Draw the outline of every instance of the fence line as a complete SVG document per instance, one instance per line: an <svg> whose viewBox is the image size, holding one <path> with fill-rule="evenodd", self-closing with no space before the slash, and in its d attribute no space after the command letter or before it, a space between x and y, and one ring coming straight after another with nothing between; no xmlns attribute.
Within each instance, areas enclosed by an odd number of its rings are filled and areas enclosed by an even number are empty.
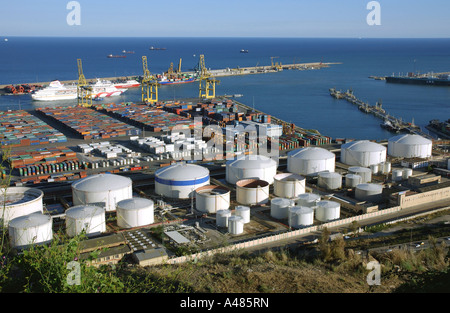
<svg viewBox="0 0 450 313"><path fill-rule="evenodd" d="M307 227L274 235L269 235L263 238L259 238L238 243L225 247L217 248L201 252L186 256L175 257L165 261L166 263L173 264L197 260L202 257L211 256L218 253L222 253L231 252L235 250L252 247L281 240L284 240L299 236L307 233L311 233L315 231L319 231L326 227L328 228L352 223L353 221L357 221L369 219L373 217L394 213L402 210L403 209L399 206L379 211L360 215L326 223L319 225ZM436 211L449 209L450 207L440 209ZM430 214L428 212L423 214Z"/></svg>

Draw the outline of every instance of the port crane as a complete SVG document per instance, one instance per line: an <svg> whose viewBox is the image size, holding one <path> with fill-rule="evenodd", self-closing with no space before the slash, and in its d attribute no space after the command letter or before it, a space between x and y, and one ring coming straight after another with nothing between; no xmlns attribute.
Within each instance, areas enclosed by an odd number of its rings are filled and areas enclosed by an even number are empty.
<svg viewBox="0 0 450 313"><path fill-rule="evenodd" d="M280 57L277 56L275 57L270 57L271 59L271 65L272 69L281 70L282 70L282 65L280 61L280 63L276 62L274 64L273 59L278 58Z"/></svg>
<svg viewBox="0 0 450 313"><path fill-rule="evenodd" d="M142 98L142 102L152 104L157 102L158 100L158 84L155 77L151 75L149 69L148 71L147 58L146 56L142 56L143 72L144 74L141 83Z"/></svg>
<svg viewBox="0 0 450 313"><path fill-rule="evenodd" d="M220 81L213 78L211 78L211 74L207 69L205 65L205 61L203 53L200 57L198 68L199 84L199 98L203 98L210 99L215 98L215 86L220 83Z"/></svg>
<svg viewBox="0 0 450 313"><path fill-rule="evenodd" d="M77 97L78 98L77 102L78 106L82 106L87 107L92 106L92 88L88 83L83 73L82 64L82 63L81 59L77 59L78 73Z"/></svg>

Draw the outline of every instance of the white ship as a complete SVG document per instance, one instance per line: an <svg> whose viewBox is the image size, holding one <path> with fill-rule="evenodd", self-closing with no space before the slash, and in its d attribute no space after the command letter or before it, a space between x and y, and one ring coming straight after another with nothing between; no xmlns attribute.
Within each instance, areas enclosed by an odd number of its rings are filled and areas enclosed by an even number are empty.
<svg viewBox="0 0 450 313"><path fill-rule="evenodd" d="M110 81L103 80L97 79L96 83L91 85L92 89L91 94L92 94L92 98L102 98L114 96L118 96L120 95L128 89L124 88L118 88Z"/></svg>
<svg viewBox="0 0 450 313"><path fill-rule="evenodd" d="M50 83L48 87L36 91L31 94L32 99L38 101L44 101L65 100L77 99L77 85L72 85L66 86L59 81L55 80Z"/></svg>

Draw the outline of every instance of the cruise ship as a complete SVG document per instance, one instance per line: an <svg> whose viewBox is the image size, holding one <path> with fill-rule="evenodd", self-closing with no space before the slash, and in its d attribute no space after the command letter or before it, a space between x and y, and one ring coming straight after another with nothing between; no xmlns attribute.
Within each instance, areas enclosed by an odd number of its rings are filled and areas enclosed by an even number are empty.
<svg viewBox="0 0 450 313"><path fill-rule="evenodd" d="M71 85L67 86L63 84L58 80L55 80L50 83L48 87L41 89L36 91L31 94L32 99L38 101L44 101L65 100L71 100L77 98L77 85Z"/></svg>
<svg viewBox="0 0 450 313"><path fill-rule="evenodd" d="M92 98L102 98L114 96L118 96L120 95L128 89L126 88L118 88L110 81L97 79L96 83L91 85L92 89L91 94L92 94Z"/></svg>
<svg viewBox="0 0 450 313"><path fill-rule="evenodd" d="M40 90L36 91L31 94L32 99L38 101L70 100L77 99L77 85L73 84L73 85L66 86L56 79L55 81L50 82L49 86ZM91 93L93 99L99 99L107 97L119 96L128 89L123 87L121 88L117 87L109 81L103 81L98 78L96 83L89 86L92 88Z"/></svg>

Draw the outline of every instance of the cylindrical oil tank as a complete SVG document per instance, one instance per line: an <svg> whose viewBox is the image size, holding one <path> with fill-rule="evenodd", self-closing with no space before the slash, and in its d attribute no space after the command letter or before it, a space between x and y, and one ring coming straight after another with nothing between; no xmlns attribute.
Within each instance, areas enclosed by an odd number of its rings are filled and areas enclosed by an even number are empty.
<svg viewBox="0 0 450 313"><path fill-rule="evenodd" d="M311 193L305 193L300 195L299 195L297 199L297 204L298 206L313 207L317 205L317 204L321 199L320 195Z"/></svg>
<svg viewBox="0 0 450 313"><path fill-rule="evenodd" d="M240 216L233 215L228 218L228 232L233 235L235 235L243 233L243 229L244 225L243 218Z"/></svg>
<svg viewBox="0 0 450 313"><path fill-rule="evenodd" d="M3 188L0 189L0 220L3 219L5 226L8 226L9 221L18 217L28 215L32 213L38 212L43 213L43 192L39 189L35 188L21 187L9 187L5 189Z"/></svg>
<svg viewBox="0 0 450 313"><path fill-rule="evenodd" d="M249 223L250 221L250 207L246 206L236 206L235 209L235 215L242 217L242 220L244 224Z"/></svg>
<svg viewBox="0 0 450 313"><path fill-rule="evenodd" d="M208 185L195 189L196 208L198 211L208 213L215 213L220 210L227 210L230 206L230 190L221 186L209 185Z"/></svg>
<svg viewBox="0 0 450 313"><path fill-rule="evenodd" d="M228 220L230 216L231 218L231 211L227 209L225 210L218 210L216 213L216 225L219 227L228 227Z"/></svg>
<svg viewBox="0 0 450 313"><path fill-rule="evenodd" d="M41 244L50 242L53 238L52 221L51 216L42 214L41 212L35 212L30 214L17 217L11 220L8 227L11 247L19 249L25 248L34 244Z"/></svg>
<svg viewBox="0 0 450 313"><path fill-rule="evenodd" d="M413 171L411 168L404 168L402 173L402 177L404 180L408 179L411 175L412 177Z"/></svg>
<svg viewBox="0 0 450 313"><path fill-rule="evenodd" d="M403 170L401 169L396 169L392 171L392 181L401 181L403 178Z"/></svg>
<svg viewBox="0 0 450 313"><path fill-rule="evenodd" d="M363 183L367 183L371 181L372 179L372 172L369 168L363 167L349 167L348 169L349 173L354 174L361 176L362 182Z"/></svg>
<svg viewBox="0 0 450 313"><path fill-rule="evenodd" d="M296 198L300 194L305 193L306 180L303 176L291 173L282 173L274 176L274 193L277 197L286 198Z"/></svg>
<svg viewBox="0 0 450 313"><path fill-rule="evenodd" d="M370 202L375 203L379 203L382 199L382 194L383 186L378 184L361 184L357 186L356 185L355 196L357 200Z"/></svg>
<svg viewBox="0 0 450 313"><path fill-rule="evenodd" d="M269 184L267 181L255 179L246 179L236 182L236 199L239 204L246 205L253 205L264 204L268 202L269 198Z"/></svg>
<svg viewBox="0 0 450 313"><path fill-rule="evenodd" d="M336 172L321 172L319 173L318 174L318 180L317 185L328 190L333 190L340 189L342 186L342 175Z"/></svg>
<svg viewBox="0 0 450 313"><path fill-rule="evenodd" d="M379 168L380 164L372 164L371 166L370 164L370 169L373 175L377 175L379 172Z"/></svg>
<svg viewBox="0 0 450 313"><path fill-rule="evenodd" d="M391 163L389 162L383 162L379 164L379 173L383 174L384 175L388 175L390 173L391 169Z"/></svg>
<svg viewBox="0 0 450 313"><path fill-rule="evenodd" d="M226 166L226 181L231 184L236 184L239 180L248 179L255 179L264 180L271 184L274 182L274 176L276 175L278 164L274 159L261 155L245 155L232 160L227 161Z"/></svg>
<svg viewBox="0 0 450 313"><path fill-rule="evenodd" d="M106 231L105 212L104 208L92 205L78 205L68 209L66 212L66 233L69 237L73 237L80 234L84 231L87 236L91 236L98 235Z"/></svg>
<svg viewBox="0 0 450 313"><path fill-rule="evenodd" d="M91 175L76 181L71 185L72 189L73 202L74 206L81 205L86 205L90 204L103 207L108 211L112 211L116 210L116 203L122 200L132 198L132 181L130 178L114 174L99 174L95 175Z"/></svg>
<svg viewBox="0 0 450 313"><path fill-rule="evenodd" d="M299 228L313 225L314 219L314 209L313 209L309 207L297 206L292 208L291 207L290 213L291 215L290 222L289 226L295 228Z"/></svg>
<svg viewBox="0 0 450 313"><path fill-rule="evenodd" d="M315 175L323 171L335 172L335 154L323 148L317 147L307 147L301 149L295 150L288 153L287 166L287 170L292 173L300 175Z"/></svg>
<svg viewBox="0 0 450 313"><path fill-rule="evenodd" d="M362 179L361 176L354 174L347 174L345 177L345 186L349 188L355 188L357 185L362 183Z"/></svg>
<svg viewBox="0 0 450 313"><path fill-rule="evenodd" d="M317 206L315 212L317 221L318 220L324 222L335 220L340 218L340 203L333 201L326 200L322 200L317 203Z"/></svg>
<svg viewBox="0 0 450 313"><path fill-rule="evenodd" d="M419 135L411 134L404 134L393 137L388 140L388 154L395 157L414 158L426 158L431 157L432 153L432 141L423 137Z"/></svg>
<svg viewBox="0 0 450 313"><path fill-rule="evenodd" d="M288 218L289 214L289 208L295 205L295 204L294 200L292 200L285 198L273 198L271 201L271 215L273 218L280 219L284 219Z"/></svg>
<svg viewBox="0 0 450 313"><path fill-rule="evenodd" d="M152 200L143 198L132 198L128 199L122 200L117 203L116 216L117 214L117 226L124 228L131 228L149 225L154 223L154 203Z"/></svg>
<svg viewBox="0 0 450 313"><path fill-rule="evenodd" d="M349 142L341 145L341 162L345 164L364 167L368 167L373 164L378 164L382 162L386 161L387 150L384 146L377 143L366 140L361 140L359 141Z"/></svg>
<svg viewBox="0 0 450 313"><path fill-rule="evenodd" d="M208 169L198 165L180 162L160 169L155 172L155 192L160 195L176 199L187 199L195 196L195 190L200 187L210 184L210 174Z"/></svg>

